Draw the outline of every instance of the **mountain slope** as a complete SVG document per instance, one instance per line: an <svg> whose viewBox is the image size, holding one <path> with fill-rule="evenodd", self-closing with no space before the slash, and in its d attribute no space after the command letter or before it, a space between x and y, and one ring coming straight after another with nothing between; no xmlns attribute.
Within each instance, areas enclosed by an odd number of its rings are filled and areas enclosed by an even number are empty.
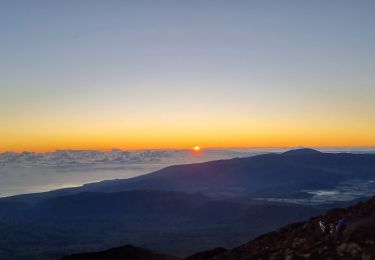
<svg viewBox="0 0 375 260"><path fill-rule="evenodd" d="M128 179L111 180L88 184L75 188L62 189L49 192L21 195L5 198L5 200L15 200L32 203L51 197L72 194L86 191L113 192L133 190L165 190L192 193L197 192L216 197L223 196L240 196L267 197L294 196L301 191L304 196L308 196L305 190L316 190L333 189L341 183L353 180L358 180L367 182L375 180L375 154L329 153L324 153L310 149L298 149L279 154L272 153L243 158L238 158L201 163L170 166L152 173Z"/></svg>
<svg viewBox="0 0 375 260"><path fill-rule="evenodd" d="M252 241L223 254L218 254L213 257L206 259L226 260L277 259L361 259L366 260L375 259L375 196L369 200L347 208L337 209L331 210L324 215L319 216L312 218L308 221L292 224L270 233L263 235ZM347 220L347 227L343 232L323 233L319 226L320 219L326 223L335 223L344 216Z"/></svg>
<svg viewBox="0 0 375 260"><path fill-rule="evenodd" d="M256 239L241 246L228 251L223 248L217 248L208 251L197 253L185 259L189 260L237 260L286 259L290 260L303 259L337 259L346 260L355 259L370 260L375 258L375 235L374 231L375 221L375 196L369 200L362 202L350 207L331 210L325 214L312 218L308 221L292 224L270 233L261 236ZM79 254L80 258L68 257L63 258L64 260L107 259L119 260L121 259L134 259L132 258L126 258L127 255L118 250L114 249L102 252L85 254ZM319 226L320 219L326 223L333 223L344 217L347 219L347 228L342 232L335 231L332 233L322 231ZM160 258L154 258L150 255L149 259L151 260ZM140 254L140 258L133 258L136 259L143 259Z"/></svg>
<svg viewBox="0 0 375 260"><path fill-rule="evenodd" d="M232 247L266 232L271 231L286 224L305 219L324 211L325 207L309 206L243 199L219 200L200 194L193 194L170 191L152 191L134 190L121 192L85 192L49 198L31 205L14 201L0 201L0 233L5 235L0 236L0 259L55 259L64 255L84 251L95 251L121 244L129 244L145 247L175 255L184 256L216 246Z"/></svg>
<svg viewBox="0 0 375 260"><path fill-rule="evenodd" d="M265 193L277 194L306 189L326 189L334 187L339 183L351 179L375 179L375 154L343 154L323 153L310 149L298 149L279 154L267 154L244 158L239 158L196 164L171 166L150 174L126 180L117 180L82 186L84 190L117 191L135 189L171 190L187 192L199 192L213 196L227 195L231 196L254 195Z"/></svg>

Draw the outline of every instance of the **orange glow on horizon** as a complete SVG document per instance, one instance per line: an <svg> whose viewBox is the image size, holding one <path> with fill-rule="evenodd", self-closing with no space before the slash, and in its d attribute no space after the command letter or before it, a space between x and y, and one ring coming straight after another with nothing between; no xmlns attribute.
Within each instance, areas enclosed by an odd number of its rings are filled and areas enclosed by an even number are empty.
<svg viewBox="0 0 375 260"><path fill-rule="evenodd" d="M69 149L74 150L110 150L115 148L125 150L163 149L182 149L191 150L196 153L202 152L201 146L194 146L192 148L190 138L181 138L177 136L173 138L162 137L134 138L113 138L103 137L99 138L91 137L82 138L44 137L19 139L23 142L17 142L16 139L4 139L0 145L0 152L10 151L17 152L27 151L40 152L44 152ZM337 147L341 146L346 147L368 147L375 146L375 142L368 142L366 138L348 138L344 140L338 136L332 137L330 135L317 137L305 135L286 136L271 136L269 135L261 136L255 134L251 135L240 135L236 138L230 138L226 136L203 136L199 138L195 136L191 138L195 140L199 140L204 147L213 148L253 148L290 147Z"/></svg>
<svg viewBox="0 0 375 260"><path fill-rule="evenodd" d="M237 148L302 147L336 147L340 146L351 147L366 147L375 146L375 137L373 133L375 129L375 124L355 124L348 128L341 124L336 125L329 122L312 122L306 123L283 120L275 120L270 123L259 121L240 120L226 121L211 120L207 123L199 122L195 119L196 123L179 121L173 123L154 120L140 120L131 124L107 122L105 121L101 124L84 120L65 123L61 121L50 121L39 124L28 122L23 122L7 128L0 128L0 152L9 151L19 152L28 151L43 152L68 149L77 150L110 150L114 148L126 150L161 149L183 149L196 151L194 144L199 143L199 148Z"/></svg>

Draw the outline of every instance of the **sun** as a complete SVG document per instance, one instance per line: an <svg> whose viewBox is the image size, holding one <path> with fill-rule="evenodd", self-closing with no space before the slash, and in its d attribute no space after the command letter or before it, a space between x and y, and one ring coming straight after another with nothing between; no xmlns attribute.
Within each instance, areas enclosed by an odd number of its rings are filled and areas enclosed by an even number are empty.
<svg viewBox="0 0 375 260"><path fill-rule="evenodd" d="M201 147L200 146L196 146L192 148L194 149L193 150L197 152L201 150Z"/></svg>

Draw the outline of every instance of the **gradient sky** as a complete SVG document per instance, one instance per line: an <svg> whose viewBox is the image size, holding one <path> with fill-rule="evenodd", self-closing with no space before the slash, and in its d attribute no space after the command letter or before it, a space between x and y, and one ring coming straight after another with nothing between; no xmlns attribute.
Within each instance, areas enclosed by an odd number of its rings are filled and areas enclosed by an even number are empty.
<svg viewBox="0 0 375 260"><path fill-rule="evenodd" d="M71 149L109 149L114 147L127 149L208 147L273 146L369 146L375 144L375 1L320 0L302 1L171 0L129 1L31 1L3 0L0 4L0 151Z"/></svg>

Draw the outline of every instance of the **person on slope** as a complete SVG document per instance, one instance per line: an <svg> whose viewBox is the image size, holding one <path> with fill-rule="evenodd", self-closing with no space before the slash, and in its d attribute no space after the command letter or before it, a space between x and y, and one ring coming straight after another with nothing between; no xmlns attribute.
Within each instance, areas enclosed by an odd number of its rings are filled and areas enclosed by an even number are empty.
<svg viewBox="0 0 375 260"><path fill-rule="evenodd" d="M340 233L344 231L345 230L347 225L346 220L346 218L344 217L340 219L339 219L336 224L336 231Z"/></svg>

